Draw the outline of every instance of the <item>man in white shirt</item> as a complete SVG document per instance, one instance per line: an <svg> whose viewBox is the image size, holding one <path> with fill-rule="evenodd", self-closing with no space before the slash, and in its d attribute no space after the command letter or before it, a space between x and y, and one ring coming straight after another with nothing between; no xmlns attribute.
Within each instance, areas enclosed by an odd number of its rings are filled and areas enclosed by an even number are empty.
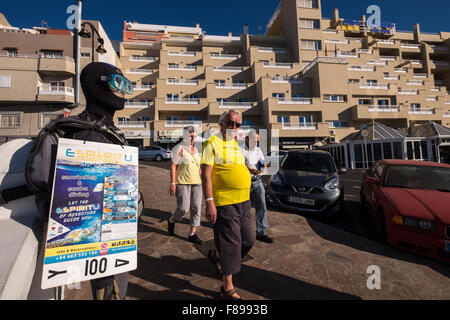
<svg viewBox="0 0 450 320"><path fill-rule="evenodd" d="M256 224L257 230L256 239L263 242L269 243L273 243L273 238L269 237L267 234L268 223L265 194L265 190L261 178L261 166L265 170L268 164L264 164L265 159L261 150L258 146L259 136L254 130L251 130L245 141L245 147L241 149L245 159L245 163L251 174L252 181L251 185L250 196L251 203L256 212Z"/></svg>

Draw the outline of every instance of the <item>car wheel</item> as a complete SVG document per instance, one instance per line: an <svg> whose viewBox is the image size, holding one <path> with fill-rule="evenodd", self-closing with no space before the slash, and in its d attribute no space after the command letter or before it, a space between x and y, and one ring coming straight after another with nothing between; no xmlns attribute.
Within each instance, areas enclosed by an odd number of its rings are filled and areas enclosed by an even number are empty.
<svg viewBox="0 0 450 320"><path fill-rule="evenodd" d="M376 232L376 237L378 241L382 243L386 243L386 220L385 215L383 209L379 208L377 214L378 224Z"/></svg>
<svg viewBox="0 0 450 320"><path fill-rule="evenodd" d="M157 162L161 162L163 159L161 155L157 155L155 159Z"/></svg>

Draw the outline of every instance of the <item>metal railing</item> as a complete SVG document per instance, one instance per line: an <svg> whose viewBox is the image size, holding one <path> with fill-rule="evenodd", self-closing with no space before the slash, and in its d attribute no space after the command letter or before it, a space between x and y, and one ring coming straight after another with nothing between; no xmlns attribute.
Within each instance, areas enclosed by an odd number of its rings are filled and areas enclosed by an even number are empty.
<svg viewBox="0 0 450 320"><path fill-rule="evenodd" d="M186 65L182 67L173 65L168 65L168 70L186 70L193 71L197 70L197 67L195 66Z"/></svg>
<svg viewBox="0 0 450 320"><path fill-rule="evenodd" d="M295 77L275 77L275 76L271 78L271 82L274 83L288 83L299 84L303 83L303 80L301 78Z"/></svg>
<svg viewBox="0 0 450 320"><path fill-rule="evenodd" d="M371 112L399 112L400 110L399 106L397 105L369 105L368 107L368 111Z"/></svg>
<svg viewBox="0 0 450 320"><path fill-rule="evenodd" d="M269 68L292 68L293 66L293 64L291 63L275 62L277 63L271 64L268 62L264 62L263 66Z"/></svg>
<svg viewBox="0 0 450 320"><path fill-rule="evenodd" d="M248 102L230 101L220 101L219 103L219 107L222 108L249 108L253 107L253 102Z"/></svg>
<svg viewBox="0 0 450 320"><path fill-rule="evenodd" d="M409 95L418 95L418 90L410 90L398 89L398 94Z"/></svg>
<svg viewBox="0 0 450 320"><path fill-rule="evenodd" d="M151 103L149 102L125 102L125 108L145 108L149 107Z"/></svg>
<svg viewBox="0 0 450 320"><path fill-rule="evenodd" d="M200 103L200 99L198 98L184 98L180 99L166 99L165 103L168 104L198 104Z"/></svg>
<svg viewBox="0 0 450 320"><path fill-rule="evenodd" d="M180 51L170 51L169 50L168 55L173 56L190 56L194 57L196 56L196 52L188 51L184 52Z"/></svg>
<svg viewBox="0 0 450 320"><path fill-rule="evenodd" d="M189 126L200 127L202 126L202 121L188 120L166 120L165 125L165 127L185 127Z"/></svg>
<svg viewBox="0 0 450 320"><path fill-rule="evenodd" d="M67 60L72 62L76 62L75 61L72 57L52 54L25 54L7 53L0 53L0 57L16 58L35 59L43 58L54 59L62 59Z"/></svg>
<svg viewBox="0 0 450 320"><path fill-rule="evenodd" d="M304 74L307 72L317 64L320 63L342 64L347 64L347 60L345 58L331 57L318 57L314 60L302 70L302 74Z"/></svg>
<svg viewBox="0 0 450 320"><path fill-rule="evenodd" d="M172 85L198 85L198 80L186 79L181 80L179 79L168 79L167 82L167 84Z"/></svg>
<svg viewBox="0 0 450 320"><path fill-rule="evenodd" d="M411 108L408 110L408 114L434 114L435 112L435 110L431 108Z"/></svg>
<svg viewBox="0 0 450 320"><path fill-rule="evenodd" d="M366 83L367 84L362 84L360 85L360 89L369 89L380 90L384 90L389 89L389 84L382 84Z"/></svg>
<svg viewBox="0 0 450 320"><path fill-rule="evenodd" d="M116 126L119 128L145 128L147 123L147 121L118 121L117 123L116 121Z"/></svg>
<svg viewBox="0 0 450 320"><path fill-rule="evenodd" d="M225 66L218 66L213 68L213 71L219 71L228 72L243 71L243 67L239 67Z"/></svg>
<svg viewBox="0 0 450 320"><path fill-rule="evenodd" d="M258 52L267 52L282 53L286 53L287 50L284 48L268 47L259 47L258 50Z"/></svg>
<svg viewBox="0 0 450 320"><path fill-rule="evenodd" d="M74 96L74 90L72 87L62 86L40 85L42 86L38 86L38 94L49 95L63 95Z"/></svg>
<svg viewBox="0 0 450 320"><path fill-rule="evenodd" d="M305 123L282 123L282 126L281 126L283 130L317 130L318 126L318 123L314 122L307 122Z"/></svg>
<svg viewBox="0 0 450 320"><path fill-rule="evenodd" d="M128 69L127 68L126 73L137 74L152 74L155 72L151 69L135 69L131 68L133 69Z"/></svg>
<svg viewBox="0 0 450 320"><path fill-rule="evenodd" d="M220 83L216 83L216 88L221 89L241 89L249 87L247 83L234 83L230 84Z"/></svg>
<svg viewBox="0 0 450 320"><path fill-rule="evenodd" d="M239 55L237 54L216 54L212 53L211 56L212 59L238 59L239 57Z"/></svg>
<svg viewBox="0 0 450 320"><path fill-rule="evenodd" d="M289 99L279 98L278 100L278 104L311 104L313 103L313 99L311 98L297 97L293 97Z"/></svg>
<svg viewBox="0 0 450 320"><path fill-rule="evenodd" d="M129 60L130 61L139 61L150 62L154 62L156 61L156 57L148 56L131 56Z"/></svg>

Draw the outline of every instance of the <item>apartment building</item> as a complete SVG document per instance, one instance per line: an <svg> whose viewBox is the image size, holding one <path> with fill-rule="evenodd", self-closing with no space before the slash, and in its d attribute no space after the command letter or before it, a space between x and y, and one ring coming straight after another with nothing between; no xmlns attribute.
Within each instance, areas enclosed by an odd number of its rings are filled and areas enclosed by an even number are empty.
<svg viewBox="0 0 450 320"><path fill-rule="evenodd" d="M74 36L72 30L59 30L46 27L20 28L11 26L4 16L0 13L0 136L1 142L15 138L31 138L36 137L40 130L51 121L66 116L82 112L85 108L85 100L81 88L79 105L75 103L76 91L76 69L74 46ZM120 67L120 61L107 35L98 21L88 21L96 27L100 35L105 41L106 54L101 55L94 51L94 60L111 63ZM92 61L92 39L81 39L81 69ZM99 46L95 37L94 47Z"/></svg>
<svg viewBox="0 0 450 320"><path fill-rule="evenodd" d="M352 17L341 18L336 8L332 19L322 17L321 0L282 0L269 23L265 35L250 35L245 31L239 36L208 36L199 25L192 27L180 27L124 22L124 38L120 48L121 63L127 76L135 82L136 92L127 98L127 109L118 114L117 124L128 131L127 137L137 144L146 144L181 138L181 129L188 124L194 125L201 133L217 126L217 120L221 113L230 108L242 110L244 128L268 129L269 139L279 135L280 148L305 147L339 141L374 121L401 130L431 121L446 126L450 126L450 32L434 34L421 32L419 23L409 32L396 30L395 23L383 22L379 28L368 28L365 15L356 20Z"/></svg>

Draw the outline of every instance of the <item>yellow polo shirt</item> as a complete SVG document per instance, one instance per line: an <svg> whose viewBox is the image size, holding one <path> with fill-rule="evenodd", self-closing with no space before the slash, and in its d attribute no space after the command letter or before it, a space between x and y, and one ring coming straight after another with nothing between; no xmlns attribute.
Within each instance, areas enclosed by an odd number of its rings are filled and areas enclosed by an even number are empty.
<svg viewBox="0 0 450 320"><path fill-rule="evenodd" d="M202 160L202 164L208 165L213 167L211 176L214 201L216 206L222 206L240 203L250 200L251 175L245 164L245 159L238 144L234 139L224 141L220 133L212 137L203 145Z"/></svg>

